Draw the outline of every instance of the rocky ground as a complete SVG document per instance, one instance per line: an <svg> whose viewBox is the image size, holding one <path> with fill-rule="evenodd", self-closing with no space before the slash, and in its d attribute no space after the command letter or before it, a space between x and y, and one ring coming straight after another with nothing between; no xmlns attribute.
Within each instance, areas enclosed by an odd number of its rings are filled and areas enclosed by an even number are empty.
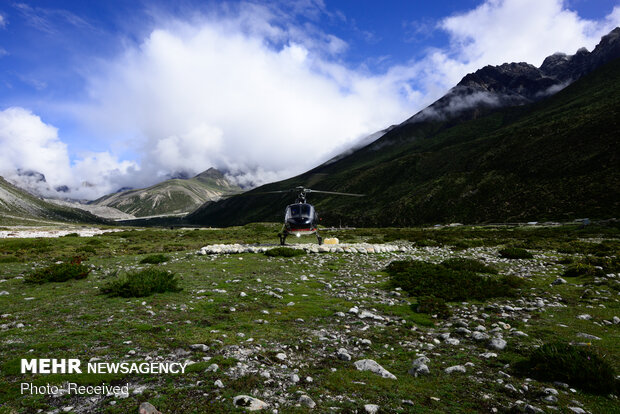
<svg viewBox="0 0 620 414"><path fill-rule="evenodd" d="M295 246L310 253L296 258L266 257L259 246L212 244L198 250L174 253L162 267L181 275L183 291L133 299L109 298L96 293L114 269L130 271L146 267L138 263L139 256L95 257L87 261L93 270L88 279L65 284L26 286L21 279L28 269L19 264L3 268L0 274L0 301L3 310L0 340L3 360L12 360L29 354L50 357L54 345L68 356L107 361L169 361L189 363L187 374L176 376L120 376L90 379L86 382L130 383L128 394L79 397L68 395L18 397L14 388L25 379L3 364L1 388L9 395L0 401L0 413L9 412L228 412L251 410L285 413L290 412L561 412L586 413L611 412L619 407L616 396L596 396L560 382L542 382L513 373L513 363L526 351L558 337L577 345L603 350L617 370L619 364L620 314L618 291L608 286L620 283L618 273L609 273L591 283L560 277L567 265L560 263L567 255L551 251L532 250L535 258L512 260L499 257L497 247L476 247L457 250L449 246L417 247L409 242L348 244L320 248L314 245ZM529 281L518 297L451 303L452 316L446 319L413 312L408 305L415 300L398 288L391 287L383 270L394 260L420 260L437 263L452 257L473 258ZM57 376L53 380L81 382L85 379ZM581 298L589 290L588 300Z"/></svg>

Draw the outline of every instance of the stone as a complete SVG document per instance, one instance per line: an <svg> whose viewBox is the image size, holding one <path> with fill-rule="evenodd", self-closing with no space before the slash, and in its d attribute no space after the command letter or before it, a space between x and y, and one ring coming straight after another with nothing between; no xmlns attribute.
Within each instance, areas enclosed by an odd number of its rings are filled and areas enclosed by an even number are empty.
<svg viewBox="0 0 620 414"><path fill-rule="evenodd" d="M550 284L555 285L565 284L568 282L564 279L562 278L558 278Z"/></svg>
<svg viewBox="0 0 620 414"><path fill-rule="evenodd" d="M139 414L163 414L155 408L153 405L148 402L143 402L139 407Z"/></svg>
<svg viewBox="0 0 620 414"><path fill-rule="evenodd" d="M256 411L268 408L269 404L256 398L246 395L238 395L233 398L233 404L236 406L245 408L249 411Z"/></svg>
<svg viewBox="0 0 620 414"><path fill-rule="evenodd" d="M409 371L408 371L410 375L418 376L421 375L427 375L431 373L427 365L431 360L423 355L412 362L412 365Z"/></svg>
<svg viewBox="0 0 620 414"><path fill-rule="evenodd" d="M398 378L388 371L375 361L370 359L365 359L363 360L357 360L354 364L357 369L361 371L369 371L381 376L381 377L395 380Z"/></svg>
<svg viewBox="0 0 620 414"><path fill-rule="evenodd" d="M312 408L311 409L316 407L316 404L308 395L302 394L299 399L299 403L303 406L310 408Z"/></svg>
<svg viewBox="0 0 620 414"><path fill-rule="evenodd" d="M477 331L476 331L472 333L472 338L477 341L484 341L489 339L490 337L489 335L483 332Z"/></svg>
<svg viewBox="0 0 620 414"><path fill-rule="evenodd" d="M206 370L205 372L217 372L217 371L219 368L220 367L216 364L211 364Z"/></svg>
<svg viewBox="0 0 620 414"><path fill-rule="evenodd" d="M351 357L347 350L344 348L340 348L337 352L337 357L341 360L346 361L350 361L351 359Z"/></svg>
<svg viewBox="0 0 620 414"><path fill-rule="evenodd" d="M507 346L507 342L504 339L495 337L489 342L488 347L495 350L503 350Z"/></svg>
<svg viewBox="0 0 620 414"><path fill-rule="evenodd" d="M575 318L582 320L588 320L592 319L592 316L588 314L583 314L579 315Z"/></svg>
<svg viewBox="0 0 620 414"><path fill-rule="evenodd" d="M365 412L371 414L375 414L379 412L379 406L375 404L365 404L364 407Z"/></svg>
<svg viewBox="0 0 620 414"><path fill-rule="evenodd" d="M497 354L492 352L485 352L487 353L482 353L478 355L486 359L493 358L497 357Z"/></svg>
<svg viewBox="0 0 620 414"><path fill-rule="evenodd" d="M600 340L602 339L596 336L579 332L581 333L577 333L576 336L586 339L593 340Z"/></svg>
<svg viewBox="0 0 620 414"><path fill-rule="evenodd" d="M460 344L460 341L458 339L454 338L447 338L444 342L450 345L456 346Z"/></svg>
<svg viewBox="0 0 620 414"><path fill-rule="evenodd" d="M282 361L286 360L287 359L287 355L284 353L277 353L275 357L279 360Z"/></svg>
<svg viewBox="0 0 620 414"><path fill-rule="evenodd" d="M579 414L586 414L586 411L583 409L579 407L576 407L568 406L567 409L574 413Z"/></svg>
<svg viewBox="0 0 620 414"><path fill-rule="evenodd" d="M203 344L192 344L191 346L190 344L190 349L199 351L206 352L210 349L209 348L207 345Z"/></svg>
<svg viewBox="0 0 620 414"><path fill-rule="evenodd" d="M461 373L465 373L466 372L466 368L462 365L454 365L456 366L452 366L445 369L444 370L445 373L450 374L457 372Z"/></svg>
<svg viewBox="0 0 620 414"><path fill-rule="evenodd" d="M218 380L215 381L214 384L217 388L224 388L224 385L222 381L218 379Z"/></svg>

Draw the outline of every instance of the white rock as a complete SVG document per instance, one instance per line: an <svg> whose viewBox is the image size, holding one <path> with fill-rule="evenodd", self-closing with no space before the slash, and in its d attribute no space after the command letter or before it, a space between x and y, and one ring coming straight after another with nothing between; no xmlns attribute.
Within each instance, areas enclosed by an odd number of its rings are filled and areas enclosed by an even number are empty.
<svg viewBox="0 0 620 414"><path fill-rule="evenodd" d="M454 338L447 338L444 342L450 345L456 346L460 344L460 341L458 339Z"/></svg>
<svg viewBox="0 0 620 414"><path fill-rule="evenodd" d="M370 414L374 414L379 412L379 406L375 404L365 404L364 407L365 411Z"/></svg>
<svg viewBox="0 0 620 414"><path fill-rule="evenodd" d="M583 409L579 407L573 407L569 406L568 409L569 410L574 413L579 414L586 414L586 411Z"/></svg>
<svg viewBox="0 0 620 414"><path fill-rule="evenodd" d="M315 408L316 404L308 395L302 394L299 399L299 403L303 406L310 408Z"/></svg>
<svg viewBox="0 0 620 414"><path fill-rule="evenodd" d="M224 388L224 385L222 381L218 379L214 382L214 386L216 386L218 388Z"/></svg>
<svg viewBox="0 0 620 414"><path fill-rule="evenodd" d="M504 350L507 344L507 343L504 339L495 337L491 340L488 345L491 349L500 350Z"/></svg>
<svg viewBox="0 0 620 414"><path fill-rule="evenodd" d="M370 371L383 377L383 378L394 379L398 379L388 371L375 361L370 359L365 359L363 360L357 360L354 364L357 369L361 371Z"/></svg>
<svg viewBox="0 0 620 414"><path fill-rule="evenodd" d="M454 365L456 366L452 366L445 369L444 370L445 373L450 374L457 372L464 373L466 372L466 368L462 365Z"/></svg>
<svg viewBox="0 0 620 414"><path fill-rule="evenodd" d="M268 408L269 404L256 398L250 396L244 395L239 395L233 398L233 405L240 407L245 407L249 411L256 411Z"/></svg>
<svg viewBox="0 0 620 414"><path fill-rule="evenodd" d="M351 357L347 350L344 348L340 348L337 352L337 357L341 360L346 361L350 361L351 359Z"/></svg>
<svg viewBox="0 0 620 414"><path fill-rule="evenodd" d="M487 353L482 353L478 355L486 359L493 358L497 357L497 354L492 352L485 352Z"/></svg>
<svg viewBox="0 0 620 414"><path fill-rule="evenodd" d="M283 361L287 359L287 355L284 353L277 353L276 356L277 359L281 361Z"/></svg>
<svg viewBox="0 0 620 414"><path fill-rule="evenodd" d="M206 352L210 349L209 348L207 345L203 344L192 344L191 346L190 344L190 349L199 351Z"/></svg>
<svg viewBox="0 0 620 414"><path fill-rule="evenodd" d="M592 340L600 340L602 339L596 336L579 332L581 333L577 333L576 336L587 339Z"/></svg>
<svg viewBox="0 0 620 414"><path fill-rule="evenodd" d="M582 314L577 316L577 319L584 320L588 320L592 319L592 316L588 314Z"/></svg>

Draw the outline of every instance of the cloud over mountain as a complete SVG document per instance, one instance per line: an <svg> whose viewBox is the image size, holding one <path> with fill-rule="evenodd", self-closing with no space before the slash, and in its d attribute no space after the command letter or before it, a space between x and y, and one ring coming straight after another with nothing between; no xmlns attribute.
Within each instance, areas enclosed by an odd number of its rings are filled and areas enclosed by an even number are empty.
<svg viewBox="0 0 620 414"><path fill-rule="evenodd" d="M393 65L378 74L365 67L350 67L343 58L349 48L347 42L310 24L299 24L294 15L297 11L273 5L246 3L184 18L155 13L153 27L137 42L127 41L123 52L109 59L92 62L82 71L87 87L83 99L62 104L89 137L108 144L109 151L73 155L70 163L62 134L27 110L13 108L31 128L42 131L39 140L28 141L28 128L16 129L1 143L16 152L17 142L30 141L30 152L41 154L14 158L7 166L44 172L52 190L57 183L71 186L71 196L94 197L124 187L144 187L179 171L197 173L213 166L236 176L240 184L259 184L300 173L328 159L337 148L345 148L361 138L403 120L438 98L468 73L488 64L498 64L508 61L525 61L539 65L544 57L557 51L571 53L581 46L593 47L604 33L620 23L620 6L599 22L583 19L559 0L489 0L472 10L440 20L435 29L446 33L450 41L445 47L430 49L419 59ZM324 5L315 4L301 13L327 13ZM4 113L7 124L19 120Z"/></svg>

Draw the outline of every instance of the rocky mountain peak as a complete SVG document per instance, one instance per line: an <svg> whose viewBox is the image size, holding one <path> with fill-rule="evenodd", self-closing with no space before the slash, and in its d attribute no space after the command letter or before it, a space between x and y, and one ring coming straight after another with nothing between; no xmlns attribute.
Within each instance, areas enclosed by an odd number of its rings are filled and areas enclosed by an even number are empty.
<svg viewBox="0 0 620 414"><path fill-rule="evenodd" d="M203 179L209 178L212 179L224 179L225 177L222 172L218 170L212 167L196 175L194 178Z"/></svg>
<svg viewBox="0 0 620 414"><path fill-rule="evenodd" d="M496 66L489 65L467 75L443 97L406 121L408 123L423 121L429 118L450 118L469 119L474 118L493 108L521 105L537 101L562 89L569 84L609 62L620 57L620 28L615 28L601 40L592 52L582 47L573 55L556 53L546 58L539 68L529 63L521 62L506 63Z"/></svg>

